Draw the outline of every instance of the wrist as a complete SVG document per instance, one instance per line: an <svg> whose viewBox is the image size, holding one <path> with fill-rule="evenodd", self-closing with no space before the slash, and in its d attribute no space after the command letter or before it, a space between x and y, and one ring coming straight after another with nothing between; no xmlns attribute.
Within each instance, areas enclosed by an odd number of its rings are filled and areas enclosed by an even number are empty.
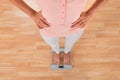
<svg viewBox="0 0 120 80"><path fill-rule="evenodd" d="M86 13L90 16L92 16L94 12L93 11L87 10Z"/></svg>
<svg viewBox="0 0 120 80"><path fill-rule="evenodd" d="M37 12L33 10L30 14L29 16L32 18Z"/></svg>

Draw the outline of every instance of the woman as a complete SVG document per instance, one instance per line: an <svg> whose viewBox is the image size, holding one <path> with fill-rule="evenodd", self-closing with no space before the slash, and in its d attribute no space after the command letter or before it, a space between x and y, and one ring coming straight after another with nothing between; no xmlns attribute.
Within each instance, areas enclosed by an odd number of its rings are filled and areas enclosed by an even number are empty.
<svg viewBox="0 0 120 80"><path fill-rule="evenodd" d="M107 0L96 0L93 4L87 11L83 12L82 12L87 2L87 0L36 0L36 2L42 9L40 11L36 11L33 9L22 0L8 0L25 13L31 18L32 18L34 22L35 22L39 29L39 31L42 37L46 42L46 43L50 45L52 49L53 52L54 50L54 64L58 64L59 66L60 62L59 39L59 37L64 37L65 41L64 54L64 61L63 59L64 64L69 64L69 53L71 50L73 46L81 36L83 32L86 25L92 16L93 14L103 3L109 1Z"/></svg>

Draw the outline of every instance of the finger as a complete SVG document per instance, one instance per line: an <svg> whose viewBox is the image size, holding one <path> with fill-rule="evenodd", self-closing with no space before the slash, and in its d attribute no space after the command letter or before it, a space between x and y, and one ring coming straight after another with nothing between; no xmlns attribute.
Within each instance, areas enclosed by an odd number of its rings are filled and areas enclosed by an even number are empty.
<svg viewBox="0 0 120 80"><path fill-rule="evenodd" d="M45 18L41 19L43 20L43 22L49 26L50 26L50 24Z"/></svg>
<svg viewBox="0 0 120 80"><path fill-rule="evenodd" d="M81 28L84 29L87 27L87 24L83 25L84 27Z"/></svg>
<svg viewBox="0 0 120 80"><path fill-rule="evenodd" d="M85 18L79 18L78 20L72 23L72 25L74 25L84 19Z"/></svg>
<svg viewBox="0 0 120 80"><path fill-rule="evenodd" d="M86 24L81 24L83 25L79 28L84 28Z"/></svg>
<svg viewBox="0 0 120 80"><path fill-rule="evenodd" d="M76 27L76 25L80 22L78 22L74 24L70 27L72 28Z"/></svg>
<svg viewBox="0 0 120 80"><path fill-rule="evenodd" d="M80 26L79 22L78 25L77 23L74 27L76 28Z"/></svg>
<svg viewBox="0 0 120 80"><path fill-rule="evenodd" d="M39 23L44 27L48 27L48 26L45 22L41 20Z"/></svg>
<svg viewBox="0 0 120 80"><path fill-rule="evenodd" d="M83 21L79 23L79 26L81 26L86 22Z"/></svg>
<svg viewBox="0 0 120 80"><path fill-rule="evenodd" d="M84 19L80 21L79 24L80 25L85 22L86 22L86 19Z"/></svg>
<svg viewBox="0 0 120 80"><path fill-rule="evenodd" d="M40 26L43 28L48 26L46 25L41 21L38 22L39 26Z"/></svg>
<svg viewBox="0 0 120 80"><path fill-rule="evenodd" d="M44 22L40 20L39 23L43 28L48 27L48 25L44 23Z"/></svg>
<svg viewBox="0 0 120 80"><path fill-rule="evenodd" d="M79 19L81 21L86 20L86 17L83 17Z"/></svg>
<svg viewBox="0 0 120 80"><path fill-rule="evenodd" d="M43 28L47 26L48 25L45 25L41 20L40 22L39 20L38 25Z"/></svg>
<svg viewBox="0 0 120 80"><path fill-rule="evenodd" d="M74 24L78 22L79 20L79 18L72 23L73 24Z"/></svg>
<svg viewBox="0 0 120 80"><path fill-rule="evenodd" d="M78 19L78 20L72 23L72 27L73 27L80 22L80 19Z"/></svg>
<svg viewBox="0 0 120 80"><path fill-rule="evenodd" d="M80 23L81 22L77 23L74 27L76 28L81 26L84 22Z"/></svg>
<svg viewBox="0 0 120 80"><path fill-rule="evenodd" d="M74 24L78 22L79 20L83 19L82 14L83 16L83 12L82 12L78 19L74 22L71 24Z"/></svg>
<svg viewBox="0 0 120 80"><path fill-rule="evenodd" d="M50 27L50 24L47 22L48 21L42 18L41 20L42 22L43 23L48 26L45 27Z"/></svg>
<svg viewBox="0 0 120 80"><path fill-rule="evenodd" d="M45 19L41 12L41 16L40 18L44 23L47 24L49 27L50 25L49 22L46 19L46 18ZM42 11L41 11L42 12Z"/></svg>
<svg viewBox="0 0 120 80"><path fill-rule="evenodd" d="M79 17L76 21L71 24L76 24L78 22L83 18L81 17Z"/></svg>
<svg viewBox="0 0 120 80"><path fill-rule="evenodd" d="M82 28L87 24L85 23L86 22L82 23L81 24L79 27L80 28Z"/></svg>
<svg viewBox="0 0 120 80"><path fill-rule="evenodd" d="M73 24L82 19L82 16L79 16L79 17L76 21L71 24Z"/></svg>
<svg viewBox="0 0 120 80"><path fill-rule="evenodd" d="M41 28L39 24L37 24L37 26L39 29L43 29L42 26Z"/></svg>
<svg viewBox="0 0 120 80"><path fill-rule="evenodd" d="M71 27L75 27L75 25L78 25L86 20L82 19L80 20L78 20L80 21L76 23L71 26Z"/></svg>

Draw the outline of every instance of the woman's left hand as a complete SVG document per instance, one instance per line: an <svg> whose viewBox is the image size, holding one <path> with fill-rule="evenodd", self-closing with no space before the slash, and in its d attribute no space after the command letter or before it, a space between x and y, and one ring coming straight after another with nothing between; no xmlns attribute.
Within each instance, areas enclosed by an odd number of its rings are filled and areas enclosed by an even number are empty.
<svg viewBox="0 0 120 80"><path fill-rule="evenodd" d="M86 12L82 12L79 18L74 22L72 24L71 28L81 28L85 27L85 26L88 22L90 20L91 16L90 14Z"/></svg>

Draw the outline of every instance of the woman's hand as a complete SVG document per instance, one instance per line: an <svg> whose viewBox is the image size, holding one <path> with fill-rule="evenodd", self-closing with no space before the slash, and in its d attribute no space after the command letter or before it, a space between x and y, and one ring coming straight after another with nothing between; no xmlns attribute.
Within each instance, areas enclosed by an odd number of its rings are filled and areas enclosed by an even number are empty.
<svg viewBox="0 0 120 80"><path fill-rule="evenodd" d="M81 28L85 27L86 23L87 24L91 17L91 14L90 14L86 12L82 12L79 18L74 22L72 24L71 28Z"/></svg>
<svg viewBox="0 0 120 80"><path fill-rule="evenodd" d="M35 12L31 17L35 22L38 27L38 28L42 29L45 28L50 27L50 23L44 18L41 12L42 12L42 10L38 12Z"/></svg>

